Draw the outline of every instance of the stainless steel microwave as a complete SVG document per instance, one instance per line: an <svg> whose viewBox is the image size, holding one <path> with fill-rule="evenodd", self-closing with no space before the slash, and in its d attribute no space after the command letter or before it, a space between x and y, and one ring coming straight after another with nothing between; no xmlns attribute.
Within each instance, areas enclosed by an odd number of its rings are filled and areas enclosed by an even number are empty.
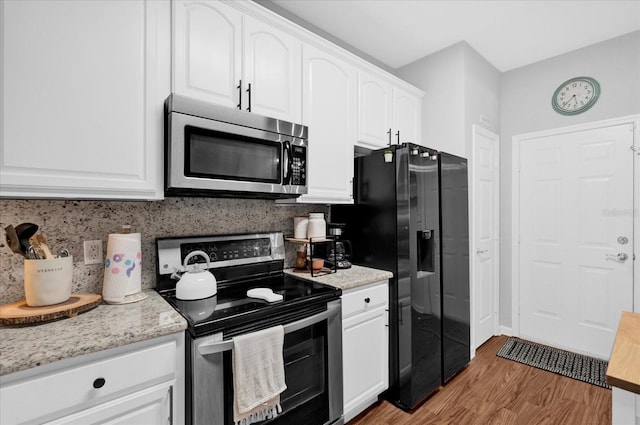
<svg viewBox="0 0 640 425"><path fill-rule="evenodd" d="M165 196L223 196L265 198L291 198L307 193L307 176L308 128L305 126L205 102L178 95L172 93L165 102Z"/></svg>

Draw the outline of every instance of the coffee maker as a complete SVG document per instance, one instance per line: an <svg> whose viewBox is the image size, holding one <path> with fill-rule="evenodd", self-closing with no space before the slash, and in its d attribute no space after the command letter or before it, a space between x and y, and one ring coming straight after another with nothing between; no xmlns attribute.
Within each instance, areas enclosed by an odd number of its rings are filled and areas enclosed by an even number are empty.
<svg viewBox="0 0 640 425"><path fill-rule="evenodd" d="M346 225L342 223L327 223L327 236L335 240L335 244L330 244L327 249L327 254L325 262L329 268L333 268L342 269L347 269L351 267L350 259L352 255L352 250L350 241L343 239L343 235Z"/></svg>

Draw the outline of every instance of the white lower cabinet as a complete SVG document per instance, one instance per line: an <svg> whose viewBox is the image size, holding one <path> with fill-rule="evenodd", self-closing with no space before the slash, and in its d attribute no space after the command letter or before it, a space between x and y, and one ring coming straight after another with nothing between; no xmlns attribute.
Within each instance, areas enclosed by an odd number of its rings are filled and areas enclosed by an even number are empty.
<svg viewBox="0 0 640 425"><path fill-rule="evenodd" d="M0 377L0 421L3 425L22 424L124 424L137 425L180 424L184 423L184 333L179 333L100 352L63 360L28 370Z"/></svg>
<svg viewBox="0 0 640 425"><path fill-rule="evenodd" d="M343 353L344 411L345 423L353 418L375 402L380 394L388 388L388 281L384 281L343 292L342 301Z"/></svg>
<svg viewBox="0 0 640 425"><path fill-rule="evenodd" d="M172 400L174 385L167 383L134 393L77 413L46 423L52 425L61 425L112 424L148 425L157 424L174 424L172 413Z"/></svg>

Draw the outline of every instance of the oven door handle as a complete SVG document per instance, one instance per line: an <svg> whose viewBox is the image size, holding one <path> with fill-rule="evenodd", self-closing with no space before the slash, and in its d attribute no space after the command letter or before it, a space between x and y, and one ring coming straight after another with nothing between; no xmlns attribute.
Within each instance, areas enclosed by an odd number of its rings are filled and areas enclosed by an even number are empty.
<svg viewBox="0 0 640 425"><path fill-rule="evenodd" d="M341 313L341 303L329 303L326 311L314 315L289 324L284 325L284 333L286 334L297 331L310 326L327 319L333 315ZM216 342L202 344L197 347L198 351L202 356L219 353L233 349L233 339Z"/></svg>

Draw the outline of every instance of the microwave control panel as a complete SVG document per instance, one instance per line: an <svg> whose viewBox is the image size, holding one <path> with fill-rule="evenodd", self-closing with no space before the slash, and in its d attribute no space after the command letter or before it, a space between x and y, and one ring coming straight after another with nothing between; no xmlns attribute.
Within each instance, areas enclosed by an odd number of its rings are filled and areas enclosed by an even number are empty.
<svg viewBox="0 0 640 425"><path fill-rule="evenodd" d="M290 184L296 186L306 186L306 147L302 146L293 145L291 149L292 155L292 168Z"/></svg>

